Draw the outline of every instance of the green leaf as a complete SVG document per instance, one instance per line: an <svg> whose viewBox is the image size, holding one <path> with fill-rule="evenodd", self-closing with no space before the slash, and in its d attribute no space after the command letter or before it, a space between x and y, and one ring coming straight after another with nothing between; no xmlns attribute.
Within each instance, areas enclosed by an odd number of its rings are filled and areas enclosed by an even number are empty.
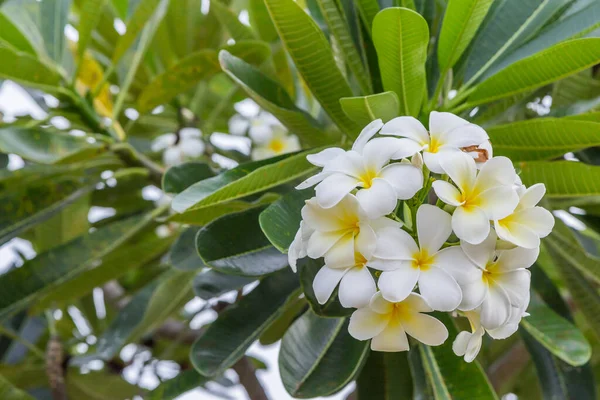
<svg viewBox="0 0 600 400"><path fill-rule="evenodd" d="M594 2L590 2L588 5L577 12L553 22L546 27L534 38L508 55L491 68L488 72L483 75L484 79L507 67L515 62L542 51L563 41L578 37L587 32L591 31L600 26L600 3Z"/></svg>
<svg viewBox="0 0 600 400"><path fill-rule="evenodd" d="M80 64L82 60L89 43L92 38L93 33L100 21L104 7L107 5L108 0L83 0L80 8L79 17L77 51L78 57L78 61Z"/></svg>
<svg viewBox="0 0 600 400"><path fill-rule="evenodd" d="M438 64L441 71L446 71L454 66L463 53L467 48L477 31L494 0L450 0L445 11L437 49Z"/></svg>
<svg viewBox="0 0 600 400"><path fill-rule="evenodd" d="M231 291L237 290L255 281L256 277L248 277L224 274L215 270L209 270L197 274L193 282L194 293L202 299L209 300Z"/></svg>
<svg viewBox="0 0 600 400"><path fill-rule="evenodd" d="M352 92L346 80L338 68L326 38L312 18L293 0L264 0L280 37L306 84L326 112L342 131L351 138L356 138L361 129L344 114L339 103L339 98L352 96Z"/></svg>
<svg viewBox="0 0 600 400"><path fill-rule="evenodd" d="M449 336L445 343L440 346L431 347L423 345L418 346L423 360L423 364L434 392L436 399L497 399L497 396L480 364L476 361L468 364L454 354L452 348L457 332L449 315L441 313L434 314L447 328L449 332Z"/></svg>
<svg viewBox="0 0 600 400"><path fill-rule="evenodd" d="M194 184L182 192L173 199L172 207L175 211L180 212L193 208L223 203L227 201L239 199L248 195L255 194L299 178L311 172L316 168L306 160L306 156L321 151L322 147L302 152L280 156L261 161L244 164L217 176Z"/></svg>
<svg viewBox="0 0 600 400"><path fill-rule="evenodd" d="M537 88L588 68L600 62L600 38L586 38L571 40L554 46L534 55L514 63L476 86L469 98L469 103L473 105L485 103L501 98Z"/></svg>
<svg viewBox="0 0 600 400"><path fill-rule="evenodd" d="M289 298L288 302L284 305L284 309L281 315L277 319L273 321L260 337L259 342L264 346L273 344L280 340L293 322L307 309L307 304L305 299L301 297Z"/></svg>
<svg viewBox="0 0 600 400"><path fill-rule="evenodd" d="M23 7L22 1L11 1L6 3L0 8L0 12L18 31L18 36L22 36L29 44L33 50L32 51L27 47L18 49L26 52L38 58L48 58L43 37L39 29L39 20L38 16L33 14L39 11L39 4L29 5L34 9ZM9 43L9 47L14 46L17 42L21 44L23 39L12 40L16 37L11 35L6 37Z"/></svg>
<svg viewBox="0 0 600 400"><path fill-rule="evenodd" d="M357 0L356 3L359 13L367 30L369 34L371 34L373 21L375 17L380 10L380 7L377 0Z"/></svg>
<svg viewBox="0 0 600 400"><path fill-rule="evenodd" d="M366 363L357 379L357 386L358 400L376 400L399 399L413 399L413 384L407 356L407 352L383 352L371 351L367 359Z"/></svg>
<svg viewBox="0 0 600 400"><path fill-rule="evenodd" d="M249 40L256 38L254 33L249 26L243 24L238 18L238 16L225 5L219 1L211 2L210 12L214 12L216 17L227 30L232 38L236 41Z"/></svg>
<svg viewBox="0 0 600 400"><path fill-rule="evenodd" d="M261 39L268 42L272 42L278 39L278 35L263 0L249 0L249 4L248 9L250 25L256 30Z"/></svg>
<svg viewBox="0 0 600 400"><path fill-rule="evenodd" d="M31 55L23 52L13 50L4 46L0 43L0 58L2 61L0 64L0 78L9 79L21 84L42 90L49 93L56 93L61 81L61 76L54 68L50 67Z"/></svg>
<svg viewBox="0 0 600 400"><path fill-rule="evenodd" d="M261 276L288 267L287 257L272 246L261 230L258 221L259 215L264 208L249 209L236 214L226 215L210 223L199 231L196 238L196 244L198 252L204 263L221 272L231 274L249 276Z"/></svg>
<svg viewBox="0 0 600 400"><path fill-rule="evenodd" d="M323 259L315 260L306 258L303 260L298 262L298 270L301 286L306 298L307 299L312 310L316 314L325 317L342 317L349 316L354 310L350 308L344 308L339 301L337 288L332 294L328 302L324 304L320 304L316 297L313 288L313 282L315 277L318 272L324 265Z"/></svg>
<svg viewBox="0 0 600 400"><path fill-rule="evenodd" d="M367 73L360 55L351 36L348 24L342 11L338 8L337 0L317 0L318 5L331 33L335 39L342 55L344 59L347 63L357 82L360 88L362 93L368 94L372 92L371 84Z"/></svg>
<svg viewBox="0 0 600 400"><path fill-rule="evenodd" d="M123 377L118 374L110 374L106 372L92 372L87 374L83 374L69 373L69 379L66 379L67 389L67 394L69 399L104 400L118 400L128 398L132 398L139 393L139 387L129 383Z"/></svg>
<svg viewBox="0 0 600 400"><path fill-rule="evenodd" d="M600 167L592 166L579 162L562 161L552 162L541 162L526 162L520 163L521 171L520 177L522 178L524 184L528 186L538 183L544 183L547 190L546 196L552 198L578 197L587 196L594 196L600 194Z"/></svg>
<svg viewBox="0 0 600 400"><path fill-rule="evenodd" d="M20 51L36 57L36 51L26 35L22 31L24 28L10 19L1 8L0 10L0 43L7 47L9 47L16 51Z"/></svg>
<svg viewBox="0 0 600 400"><path fill-rule="evenodd" d="M314 195L314 189L308 189L300 191L294 190L285 195L265 209L260 215L259 220L262 231L273 245L282 252L286 252L292 242L299 227L301 219L301 210L307 200Z"/></svg>
<svg viewBox="0 0 600 400"><path fill-rule="evenodd" d="M477 35L470 49L466 64L465 80L469 85L479 79L490 67L504 56L527 40L541 27L548 21L566 4L568 0L528 0L526 1L507 1L497 2L488 14Z"/></svg>
<svg viewBox="0 0 600 400"><path fill-rule="evenodd" d="M204 268L204 264L200 258L196 250L195 240L198 229L191 227L183 231L177 239L170 250L169 257L170 264L175 268L183 271L198 270Z"/></svg>
<svg viewBox="0 0 600 400"><path fill-rule="evenodd" d="M387 8L378 13L373 22L373 42L377 51L383 86L386 91L394 91L398 96L401 115L418 116L426 91L426 83L425 64L427 56L427 48L429 40L429 31L426 21L417 13L411 10L403 8Z"/></svg>
<svg viewBox="0 0 600 400"><path fill-rule="evenodd" d="M167 193L179 193L195 183L215 176L215 173L208 164L201 162L189 162L174 166L173 166L166 171L162 179L162 189Z"/></svg>
<svg viewBox="0 0 600 400"><path fill-rule="evenodd" d="M3 295L0 301L0 318L5 316L23 307L39 293L45 290L50 290L54 287L82 273L98 260L122 244L147 225L153 219L152 215L132 217L100 228L65 245L39 255L33 259L26 262L19 268L0 276L0 285Z"/></svg>
<svg viewBox="0 0 600 400"><path fill-rule="evenodd" d="M158 75L147 85L139 96L137 102L137 106L140 112L144 113L153 109L159 105L167 103L179 94L184 92L194 87L198 82L211 76L220 71L215 50L202 50L190 54L173 65L164 72Z"/></svg>
<svg viewBox="0 0 600 400"><path fill-rule="evenodd" d="M360 125L366 125L376 119L381 119L386 122L399 115L400 106L398 97L395 92L390 91L362 97L341 98L340 103L347 116Z"/></svg>
<svg viewBox="0 0 600 400"><path fill-rule="evenodd" d="M7 379L0 375L0 397L4 400L34 400L30 395L23 391L18 389L11 384Z"/></svg>
<svg viewBox="0 0 600 400"><path fill-rule="evenodd" d="M245 40L232 44L228 44L221 47L220 50L224 50L236 57L237 57L250 64L255 66L260 67L271 57L271 48L269 44L263 41L257 40Z"/></svg>
<svg viewBox="0 0 600 400"><path fill-rule="evenodd" d="M298 295L298 284L296 276L289 270L284 270L264 279L251 293L243 297L239 302L222 312L194 344L191 350L190 358L194 366L202 375L211 376L219 375L238 361L250 346L260 335L282 312L287 299Z"/></svg>
<svg viewBox="0 0 600 400"><path fill-rule="evenodd" d="M238 200L230 201L225 203L200 207L191 209L180 214L174 214L167 219L170 221L199 226L204 226L218 218L225 215L267 205L273 201L273 195L268 193L253 202Z"/></svg>
<svg viewBox="0 0 600 400"><path fill-rule="evenodd" d="M284 88L278 83L266 76L261 72L244 61L225 51L219 52L219 58L222 69L239 85L245 90L247 94L263 108L277 117L286 128L291 132L298 135L301 139L311 145L327 143L328 139L324 132L320 129L320 124L307 113L296 106Z"/></svg>
<svg viewBox="0 0 600 400"><path fill-rule="evenodd" d="M175 377L161 383L160 385L150 392L146 398L148 400L172 400L187 392L192 390L209 382L209 379L199 374L196 370L190 369L181 372Z"/></svg>
<svg viewBox="0 0 600 400"><path fill-rule="evenodd" d="M550 160L561 156L568 152L572 152L593 146L600 145L600 124L594 122L569 120L552 118L541 118L527 121L523 121L490 127L487 131L494 146L494 154L506 156L514 162L523 161Z"/></svg>
<svg viewBox="0 0 600 400"><path fill-rule="evenodd" d="M150 331L164 322L169 316L183 307L193 296L191 292L191 272L171 270L157 278L137 293L126 306L122 309L99 339L96 356L106 360L111 359L125 344L138 339L146 332Z"/></svg>
<svg viewBox="0 0 600 400"><path fill-rule="evenodd" d="M7 153L17 154L25 159L39 163L45 164L68 163L88 159L106 150L106 144L100 142L92 143L87 142L84 138L77 137L67 134L38 129L13 126L8 126L4 127L0 127L0 151Z"/></svg>
<svg viewBox="0 0 600 400"><path fill-rule="evenodd" d="M369 352L369 341L356 341L348 332L348 320L344 318L321 318L309 310L292 325L283 338L279 355L279 367L283 384L287 392L295 398L309 398L334 394L356 377L366 359Z"/></svg>
<svg viewBox="0 0 600 400"><path fill-rule="evenodd" d="M557 357L572 366L580 366L588 362L591 356L591 347L580 330L576 328L573 324L557 314L547 306L536 296L532 296L532 300L527 310L531 315L525 318L521 322L521 326L549 351Z"/></svg>
<svg viewBox="0 0 600 400"><path fill-rule="evenodd" d="M570 76L555 83L552 89L552 107L566 107L588 100L593 101L600 93L600 80L593 78L593 69L589 69ZM570 117L576 119L593 118L595 113L588 113L589 115L584 114L575 116ZM600 123L600 117L595 121Z"/></svg>
<svg viewBox="0 0 600 400"><path fill-rule="evenodd" d="M52 1L44 1L40 3L41 32L46 46L47 53L54 62L59 65L62 64L66 41L64 30L67 23L70 8L71 4L71 0L54 0Z"/></svg>

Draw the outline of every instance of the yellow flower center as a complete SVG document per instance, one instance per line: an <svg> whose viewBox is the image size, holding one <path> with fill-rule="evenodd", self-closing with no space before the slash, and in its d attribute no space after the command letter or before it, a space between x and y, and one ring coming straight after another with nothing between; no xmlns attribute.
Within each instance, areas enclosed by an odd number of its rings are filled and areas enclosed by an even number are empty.
<svg viewBox="0 0 600 400"><path fill-rule="evenodd" d="M373 179L374 179L378 177L378 172L370 169L366 169L359 177L360 178L362 187L366 188L367 189L371 187Z"/></svg>
<svg viewBox="0 0 600 400"><path fill-rule="evenodd" d="M426 249L422 249L413 255L413 260L411 266L416 269L427 270L434 264L435 260L435 255L429 255Z"/></svg>
<svg viewBox="0 0 600 400"><path fill-rule="evenodd" d="M272 139L267 147L275 153L279 153L283 151L285 147L285 143L280 139Z"/></svg>
<svg viewBox="0 0 600 400"><path fill-rule="evenodd" d="M390 319L389 324L393 326L399 325L403 321L408 321L411 317L411 311L409 307L404 303L400 302L401 303L393 303L392 308L390 314Z"/></svg>
<svg viewBox="0 0 600 400"><path fill-rule="evenodd" d="M430 140L429 147L428 151L431 153L437 153L442 144L437 138L433 137L431 137Z"/></svg>
<svg viewBox="0 0 600 400"><path fill-rule="evenodd" d="M367 259L359 252L355 252L355 267L361 268L365 266L367 262Z"/></svg>

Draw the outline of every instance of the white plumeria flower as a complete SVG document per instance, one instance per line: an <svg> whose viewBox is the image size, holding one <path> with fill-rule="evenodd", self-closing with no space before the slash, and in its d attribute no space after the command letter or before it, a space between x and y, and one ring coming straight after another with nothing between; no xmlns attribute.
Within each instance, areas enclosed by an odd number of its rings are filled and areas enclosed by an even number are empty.
<svg viewBox="0 0 600 400"><path fill-rule="evenodd" d="M554 226L555 221L552 213L544 208L537 205L544 195L546 190L545 185L540 183L527 188L521 185L517 190L520 198L517 206L513 213L504 218L494 221L495 228L498 235L501 239L521 247L530 248L536 248L540 246L540 239L550 234Z"/></svg>
<svg viewBox="0 0 600 400"><path fill-rule="evenodd" d="M258 105L249 98L239 103L235 103L234 108L240 113L233 116L229 121L229 134L241 136L247 133L252 140L263 140L268 137L273 129L281 129L285 130L279 121L271 114L265 111L261 111Z"/></svg>
<svg viewBox="0 0 600 400"><path fill-rule="evenodd" d="M440 160L440 164L456 186L442 180L433 181L433 188L437 196L447 204L456 207L452 217L452 228L456 235L461 239L473 244L481 243L488 235L490 231L490 220L500 220L511 214L515 209L520 199L513 187L516 177L516 173L510 160L505 157L495 157L486 162L478 173L474 159L462 153L455 153Z"/></svg>
<svg viewBox="0 0 600 400"><path fill-rule="evenodd" d="M447 327L434 317L421 313L434 311L420 295L413 293L401 302L390 302L384 299L381 293L376 293L370 301L369 307L356 310L350 318L349 333L358 340L366 340L371 339L371 349L375 351L395 352L409 350L407 334L426 345L435 346L443 344L448 336Z"/></svg>
<svg viewBox="0 0 600 400"><path fill-rule="evenodd" d="M423 174L421 170L409 164L401 163L390 164L390 161L411 156L417 152L418 148L414 146L404 146L409 141L393 138L379 138L371 139L383 125L382 120L375 120L365 127L349 151L333 148L327 149L317 154L307 157L308 161L315 165L323 167L323 171L300 184L297 188L302 189L318 184L315 189L317 200L322 207L327 208L333 207L348 193L357 188L356 196L364 210L370 218L376 218L390 213L395 209L398 199L410 199L423 187Z"/></svg>
<svg viewBox="0 0 600 400"><path fill-rule="evenodd" d="M274 128L271 132L260 139L255 139L253 148L251 154L252 160L260 160L273 157L279 155L294 152L300 150L301 146L298 137L292 134L288 134L284 129Z"/></svg>
<svg viewBox="0 0 600 400"><path fill-rule="evenodd" d="M430 171L441 174L445 172L440 161L450 154L465 151L481 165L492 157L492 149L487 133L480 127L450 113L432 111L429 120L429 131L414 117L405 116L395 118L386 123L381 130L381 135L391 135L405 137L410 142L409 146L423 151L424 162Z"/></svg>
<svg viewBox="0 0 600 400"><path fill-rule="evenodd" d="M404 300L410 294L417 283L421 294L433 309L441 311L450 311L456 309L462 300L462 294L457 279L461 281L469 279L463 277L463 271L469 271L470 267L474 268L459 246L450 247L440 250L451 233L451 215L433 205L423 204L417 211L416 221L419 246L407 232L396 228L388 228L382 229L378 232L377 245L374 254L375 260L368 264L373 268L383 270L378 281L378 285L384 298L389 301L396 302Z"/></svg>
<svg viewBox="0 0 600 400"><path fill-rule="evenodd" d="M488 330L497 329L508 322L513 308L521 309L528 303L531 275L527 269L534 263L539 254L539 248L534 249L516 248L508 250L497 250L497 234L492 230L489 235L480 245L473 245L461 240L461 246L465 254L477 266L467 274L475 278L466 283L461 284L463 297L459 310L472 310L481 306L481 324Z"/></svg>
<svg viewBox="0 0 600 400"><path fill-rule="evenodd" d="M177 165L189 160L195 159L199 157L204 153L205 145L201 138L202 134L200 130L195 128L184 128L179 131L179 140L177 140L177 135L173 133L162 135L156 138L153 142L151 148L155 152L163 151L163 161L165 165L170 166Z"/></svg>
<svg viewBox="0 0 600 400"><path fill-rule="evenodd" d="M307 249L308 241L314 230L309 227L304 221L300 221L300 226L295 236L295 237L288 250L288 262L293 272L297 272L297 260L303 258L307 256Z"/></svg>
<svg viewBox="0 0 600 400"><path fill-rule="evenodd" d="M333 208L325 209L319 205L315 198L308 200L302 210L303 222L307 229L314 230L306 242L306 253L310 258L317 259L324 256L326 266L333 268L344 268L355 265L355 251L364 254L372 254L376 245L376 234L374 229L379 229L383 226L399 226L398 222L385 218L370 220L360 206L355 196L348 194Z"/></svg>

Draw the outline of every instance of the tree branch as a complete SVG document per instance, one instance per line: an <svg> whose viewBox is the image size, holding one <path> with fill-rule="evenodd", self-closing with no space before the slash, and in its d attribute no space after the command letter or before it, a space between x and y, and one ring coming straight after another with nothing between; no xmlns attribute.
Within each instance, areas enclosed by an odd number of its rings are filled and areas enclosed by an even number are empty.
<svg viewBox="0 0 600 400"><path fill-rule="evenodd" d="M245 389L248 395L251 400L269 400L261 384L256 376L255 369L250 360L244 356L232 367L238 375L240 383Z"/></svg>

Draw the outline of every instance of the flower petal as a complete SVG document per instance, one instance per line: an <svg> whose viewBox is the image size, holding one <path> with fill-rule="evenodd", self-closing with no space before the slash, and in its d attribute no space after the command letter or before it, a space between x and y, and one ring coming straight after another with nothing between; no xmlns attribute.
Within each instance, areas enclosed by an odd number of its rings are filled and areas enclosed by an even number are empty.
<svg viewBox="0 0 600 400"><path fill-rule="evenodd" d="M369 305L370 309L380 314L388 314L392 312L393 308L393 304L383 298L381 292L377 292L371 299Z"/></svg>
<svg viewBox="0 0 600 400"><path fill-rule="evenodd" d="M423 125L416 118L408 116L404 116L400 117L394 118L383 126L380 132L381 135L390 135L406 137L413 140L421 145L429 144L429 134Z"/></svg>
<svg viewBox="0 0 600 400"><path fill-rule="evenodd" d="M507 241L521 247L531 249L540 247L540 238L536 233L527 226L512 222L506 222L502 220L498 221L494 221L495 229L500 239Z"/></svg>
<svg viewBox="0 0 600 400"><path fill-rule="evenodd" d="M448 337L448 331L444 324L435 318L426 314L416 313L411 313L407 318L403 318L401 322L406 333L424 344L431 346L437 346L443 344Z"/></svg>
<svg viewBox="0 0 600 400"><path fill-rule="evenodd" d="M487 329L495 329L506 323L510 315L512 307L508 295L501 286L492 284L493 285L489 285L487 294L481 306L481 325Z"/></svg>
<svg viewBox="0 0 600 400"><path fill-rule="evenodd" d="M306 157L308 161L312 164L316 166L323 167L329 162L345 152L342 148L333 147L332 148L328 148L321 151L315 154L311 154Z"/></svg>
<svg viewBox="0 0 600 400"><path fill-rule="evenodd" d="M370 260L376 248L377 241L377 237L375 232L368 223L359 223L359 227L360 231L355 237L355 251L359 252L365 259Z"/></svg>
<svg viewBox="0 0 600 400"><path fill-rule="evenodd" d="M492 261L495 255L497 236L494 230L490 230L488 237L484 241L477 245L469 243L461 239L461 247L469 259L476 265L481 268L485 269L487 264Z"/></svg>
<svg viewBox="0 0 600 400"><path fill-rule="evenodd" d="M479 206L486 214L490 220L502 219L509 215L514 211L518 204L519 198L515 190L509 186L497 186L486 190L478 195L476 200L479 200Z"/></svg>
<svg viewBox="0 0 600 400"><path fill-rule="evenodd" d="M355 151L347 151L330 160L323 168L323 172L337 172L357 178L364 172L364 163L362 155Z"/></svg>
<svg viewBox="0 0 600 400"><path fill-rule="evenodd" d="M471 207L467 208L463 206L456 208L452 217L452 228L458 238L472 244L478 244L484 241L489 234L490 230L490 225L488 217L484 211L477 207Z"/></svg>
<svg viewBox="0 0 600 400"><path fill-rule="evenodd" d="M498 271L507 272L518 269L529 268L538 258L540 250L539 248L529 249L519 247L509 250L501 251L495 264L495 270Z"/></svg>
<svg viewBox="0 0 600 400"><path fill-rule="evenodd" d="M411 139L406 138L397 139L397 145L398 149L391 157L391 159L396 160L406 158L406 157L417 156L424 146L418 143ZM422 169L422 161L420 167ZM415 159L415 164L417 161ZM416 166L418 165L412 164Z"/></svg>
<svg viewBox="0 0 600 400"><path fill-rule="evenodd" d="M373 338L371 342L371 348L373 351L392 352L406 351L409 350L409 344L408 339L404 330L400 324L394 324L390 323L383 331Z"/></svg>
<svg viewBox="0 0 600 400"><path fill-rule="evenodd" d="M399 302L407 298L411 293L419 279L420 270L406 264L396 270L382 272L377 283L383 297L390 302Z"/></svg>
<svg viewBox="0 0 600 400"><path fill-rule="evenodd" d="M316 198L312 198L306 202L305 206L301 210L302 219L308 227L319 231L330 232L342 230L347 228L343 221L336 212L338 207L334 210L330 209L329 210L325 209L319 205Z"/></svg>
<svg viewBox="0 0 600 400"><path fill-rule="evenodd" d="M551 212L542 207L537 206L525 209L519 212L514 215L515 221L519 224L526 226L537 234L541 238L545 237L550 234L554 226L555 222L554 218Z"/></svg>
<svg viewBox="0 0 600 400"><path fill-rule="evenodd" d="M444 174L445 172L441 164L441 160L452 156L458 154L462 154L461 150L447 146L442 146L437 152L433 153L428 151L427 149L423 151L423 159L425 164L428 168L431 171L438 174Z"/></svg>
<svg viewBox="0 0 600 400"><path fill-rule="evenodd" d="M449 131L444 135L443 140L444 145L448 145L453 147L460 148L472 146L476 146L488 140L489 138L485 130L477 125L471 123L467 123Z"/></svg>
<svg viewBox="0 0 600 400"><path fill-rule="evenodd" d="M244 117L242 115L236 114L229 121L228 126L230 134L240 136L245 134L250 124L248 120Z"/></svg>
<svg viewBox="0 0 600 400"><path fill-rule="evenodd" d="M369 140L376 134L378 130L382 128L384 124L381 119L376 119L368 124L361 132L355 141L351 149L360 153Z"/></svg>
<svg viewBox="0 0 600 400"><path fill-rule="evenodd" d="M408 266L412 263L412 261L400 260L393 260L373 258L368 261L367 266L373 269L381 271L391 271Z"/></svg>
<svg viewBox="0 0 600 400"><path fill-rule="evenodd" d="M420 293L431 307L435 310L440 311L451 311L456 309L462 301L462 292L460 287L454 278L447 272L437 267L433 266L425 270L421 269L420 275L418 280Z"/></svg>
<svg viewBox="0 0 600 400"><path fill-rule="evenodd" d="M313 290L317 299L320 304L324 304L328 301L336 287L344 275L347 273L348 269L333 269L326 266L323 266L317 273L313 281Z"/></svg>
<svg viewBox="0 0 600 400"><path fill-rule="evenodd" d="M315 231L308 240L306 250L308 256L315 259L322 257L327 252L339 241L340 241L344 234L336 231L332 232L327 232Z"/></svg>
<svg viewBox="0 0 600 400"><path fill-rule="evenodd" d="M476 181L476 185L477 191L482 192L490 188L497 186L512 186L515 181L517 176L512 163L507 157L499 156L500 157L495 157L487 161L481 168Z"/></svg>
<svg viewBox="0 0 600 400"><path fill-rule="evenodd" d="M477 269L478 269L466 255L460 246L454 246L440 250L435 256L435 265L449 273L460 285L474 280L478 278Z"/></svg>
<svg viewBox="0 0 600 400"><path fill-rule="evenodd" d="M519 206L523 208L530 208L536 206L546 193L546 189L544 183L539 183L533 185L525 190L523 194L521 195L520 202Z"/></svg>
<svg viewBox="0 0 600 400"><path fill-rule="evenodd" d="M315 187L316 198L320 206L327 209L332 207L339 203L345 196L359 184L359 181L354 177L338 173L336 173L327 177Z"/></svg>
<svg viewBox="0 0 600 400"><path fill-rule="evenodd" d="M386 180L395 190L396 198L404 200L411 198L423 187L423 174L421 170L409 164L394 163L383 168L379 175L381 178Z"/></svg>
<svg viewBox="0 0 600 400"><path fill-rule="evenodd" d="M419 252L419 248L413 238L406 232L401 229L395 228L385 228L378 231L377 245L374 254L375 257L383 259L396 260L412 260L415 253Z"/></svg>
<svg viewBox="0 0 600 400"><path fill-rule="evenodd" d="M372 338L382 332L388 324L389 316L387 315L377 313L368 308L362 308L357 310L351 315L348 330L351 336L358 340L367 340Z"/></svg>
<svg viewBox="0 0 600 400"><path fill-rule="evenodd" d="M435 206L427 204L423 204L418 208L416 217L417 233L421 250L425 249L430 255L436 253L442 246L449 237L452 232L452 228L451 223L452 219L451 215Z"/></svg>
<svg viewBox="0 0 600 400"><path fill-rule="evenodd" d="M495 283L502 286L509 298L511 306L521 308L529 297L529 292L531 280L531 274L529 270L522 269L520 270L512 271L507 273L493 274Z"/></svg>
<svg viewBox="0 0 600 400"><path fill-rule="evenodd" d="M372 180L371 188L362 188L355 194L362 208L370 219L374 219L388 214L395 210L397 202L396 192L392 186L385 180L380 178L376 178Z"/></svg>
<svg viewBox="0 0 600 400"><path fill-rule="evenodd" d="M350 308L362 308L368 306L371 298L376 292L376 287L374 279L366 267L356 267L351 269L343 276L338 293L339 299L343 307Z"/></svg>
<svg viewBox="0 0 600 400"><path fill-rule="evenodd" d="M472 333L465 331L461 331L456 337L453 343L452 347L453 351L456 355L460 357L464 356L467 350L467 347L472 336Z"/></svg>
<svg viewBox="0 0 600 400"><path fill-rule="evenodd" d="M471 281L465 284L461 285L462 293L462 299L461 303L458 308L463 311L472 310L480 306L485 299L487 294L488 289L487 285L483 282L482 277L482 271L478 269L478 278Z"/></svg>
<svg viewBox="0 0 600 400"><path fill-rule="evenodd" d="M449 176L460 189L463 190L472 188L476 179L476 166L473 158L461 152L452 152L444 155L444 157L440 159L440 164L445 173L449 175Z"/></svg>
<svg viewBox="0 0 600 400"><path fill-rule="evenodd" d="M441 199L443 202L452 206L458 206L462 204L461 199L461 195L459 191L455 186L448 182L440 180L437 180L433 182L432 186L437 197Z"/></svg>
<svg viewBox="0 0 600 400"><path fill-rule="evenodd" d="M389 163L393 156L396 156L397 153L401 155L407 149L405 145L406 145L408 141L409 146L412 141L406 139L402 139L387 137L382 138L376 138L367 143L364 148L362 154L364 158L364 164L367 169L374 171L378 171L385 165ZM413 144L408 150L415 150L411 152L407 152L407 156L411 156L421 149Z"/></svg>
<svg viewBox="0 0 600 400"><path fill-rule="evenodd" d="M432 307L428 304L422 295L413 292L402 302L415 312L430 312L434 311Z"/></svg>
<svg viewBox="0 0 600 400"><path fill-rule="evenodd" d="M328 250L324 254L325 264L331 268L346 268L355 265L355 252L354 237L352 233L347 233ZM309 241L309 248L313 238L314 234ZM307 251L309 255L310 257L310 251ZM311 257L312 258L319 258L317 257Z"/></svg>
<svg viewBox="0 0 600 400"><path fill-rule="evenodd" d="M469 122L451 113L446 112L442 112L432 111L429 118L429 129L431 133L432 137L440 138L444 136L448 133L459 127L471 124Z"/></svg>
<svg viewBox="0 0 600 400"><path fill-rule="evenodd" d="M324 179L333 173L327 172L320 172L308 178L304 181L295 187L295 189L300 190L302 190L313 186L319 183Z"/></svg>
<svg viewBox="0 0 600 400"><path fill-rule="evenodd" d="M472 334L467 345L467 349L464 358L465 362L469 363L473 361L476 357L481 349L484 331L483 329L479 329Z"/></svg>

